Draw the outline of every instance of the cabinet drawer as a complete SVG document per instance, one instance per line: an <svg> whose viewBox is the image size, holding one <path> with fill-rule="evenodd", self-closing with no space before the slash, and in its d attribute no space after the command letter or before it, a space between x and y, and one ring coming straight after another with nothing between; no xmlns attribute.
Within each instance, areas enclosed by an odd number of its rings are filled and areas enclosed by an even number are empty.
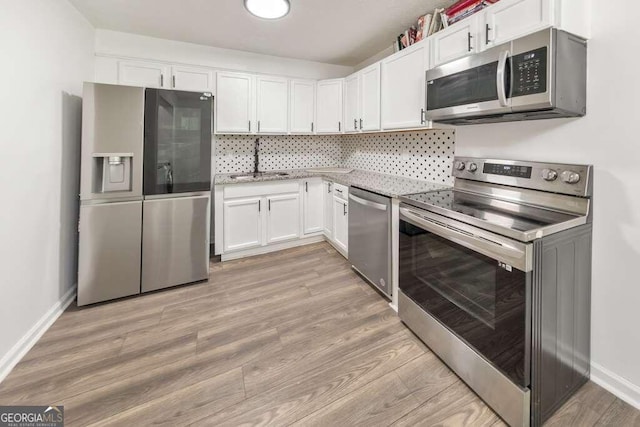
<svg viewBox="0 0 640 427"><path fill-rule="evenodd" d="M334 184L334 189L333 187L334 196L340 198L344 200L348 200L348 187L341 184L335 183Z"/></svg>
<svg viewBox="0 0 640 427"><path fill-rule="evenodd" d="M272 194L291 193L299 191L300 186L300 182L296 180L290 180L292 181L276 182L248 183L246 184L235 184L224 186L224 199L241 197L264 196Z"/></svg>

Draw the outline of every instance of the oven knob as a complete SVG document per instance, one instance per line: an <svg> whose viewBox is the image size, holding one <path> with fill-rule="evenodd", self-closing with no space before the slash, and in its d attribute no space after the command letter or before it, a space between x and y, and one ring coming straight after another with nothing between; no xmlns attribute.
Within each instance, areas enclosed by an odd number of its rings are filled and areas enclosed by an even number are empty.
<svg viewBox="0 0 640 427"><path fill-rule="evenodd" d="M459 171L463 171L465 168L465 163L461 161L456 161L454 165L455 168Z"/></svg>
<svg viewBox="0 0 640 427"><path fill-rule="evenodd" d="M543 179L546 181L553 181L557 179L558 175L558 174L555 170L551 169L543 169L541 174Z"/></svg>
<svg viewBox="0 0 640 427"><path fill-rule="evenodd" d="M467 169L471 172L475 172L477 170L477 166L476 164L472 162L473 163L469 163Z"/></svg>
<svg viewBox="0 0 640 427"><path fill-rule="evenodd" d="M566 183L570 184L574 184L579 182L581 177L578 173L571 171L563 171L561 175L562 180Z"/></svg>

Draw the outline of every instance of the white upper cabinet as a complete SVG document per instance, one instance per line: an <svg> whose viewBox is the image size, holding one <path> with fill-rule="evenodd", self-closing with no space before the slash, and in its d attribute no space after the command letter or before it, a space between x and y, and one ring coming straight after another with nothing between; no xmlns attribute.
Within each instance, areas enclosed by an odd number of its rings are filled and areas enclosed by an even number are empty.
<svg viewBox="0 0 640 427"><path fill-rule="evenodd" d="M316 113L317 133L339 133L343 131L343 79L333 79L331 80L325 80L317 82L317 104Z"/></svg>
<svg viewBox="0 0 640 427"><path fill-rule="evenodd" d="M357 132L361 129L359 124L361 119L360 112L360 91L359 74L354 74L344 79L344 132Z"/></svg>
<svg viewBox="0 0 640 427"><path fill-rule="evenodd" d="M360 72L360 116L361 122L359 123L361 131L369 131L380 130L381 102L381 67L379 62Z"/></svg>
<svg viewBox="0 0 640 427"><path fill-rule="evenodd" d="M181 66L174 66L170 68L172 72L171 81L171 88L179 90L190 91L206 91L210 92L214 91L215 85L214 78L214 74L212 70L204 68L189 67Z"/></svg>
<svg viewBox="0 0 640 427"><path fill-rule="evenodd" d="M316 103L316 82L307 80L291 80L290 85L290 132L298 134L309 134L314 132L315 113Z"/></svg>
<svg viewBox="0 0 640 427"><path fill-rule="evenodd" d="M169 67L164 64L144 61L118 61L118 84L124 85L157 88L170 88L169 75Z"/></svg>
<svg viewBox="0 0 640 427"><path fill-rule="evenodd" d="M381 87L382 103L382 129L418 128L427 126L425 111L425 104L426 98L425 93L425 74L428 67L428 55L429 51L427 42L421 42L394 54L382 60L382 83Z"/></svg>
<svg viewBox="0 0 640 427"><path fill-rule="evenodd" d="M257 126L256 131L259 133L273 133L284 134L288 132L288 86L289 82L286 78L274 77L264 77L260 76L256 78L256 92L257 114L256 112Z"/></svg>
<svg viewBox="0 0 640 427"><path fill-rule="evenodd" d="M535 31L552 26L551 0L505 0L498 3L487 9L483 15L484 19L482 30L483 32L482 37L484 46L489 47L503 43Z"/></svg>
<svg viewBox="0 0 640 427"><path fill-rule="evenodd" d="M588 2L581 0L501 0L480 12L452 25L429 38L431 43L432 59L431 65L436 66L492 47L552 26L559 28L583 37L589 38L589 10Z"/></svg>
<svg viewBox="0 0 640 427"><path fill-rule="evenodd" d="M255 132L254 105L254 85L255 77L249 74L226 72L217 72L216 105L216 120L215 118L216 130L219 133L248 133Z"/></svg>
<svg viewBox="0 0 640 427"><path fill-rule="evenodd" d="M435 34L430 38L432 55L432 66L436 66L468 55L479 51L479 20L478 13L475 14Z"/></svg>

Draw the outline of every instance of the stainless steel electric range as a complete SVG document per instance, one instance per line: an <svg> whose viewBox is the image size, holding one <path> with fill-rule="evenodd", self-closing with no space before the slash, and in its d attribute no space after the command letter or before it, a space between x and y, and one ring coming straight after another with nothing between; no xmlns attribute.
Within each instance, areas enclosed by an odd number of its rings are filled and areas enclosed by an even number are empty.
<svg viewBox="0 0 640 427"><path fill-rule="evenodd" d="M454 189L409 195L401 198L399 246L399 314L402 320L490 406L511 426L540 425L574 393L590 376L590 307L592 219L592 166L457 157L454 162Z"/></svg>

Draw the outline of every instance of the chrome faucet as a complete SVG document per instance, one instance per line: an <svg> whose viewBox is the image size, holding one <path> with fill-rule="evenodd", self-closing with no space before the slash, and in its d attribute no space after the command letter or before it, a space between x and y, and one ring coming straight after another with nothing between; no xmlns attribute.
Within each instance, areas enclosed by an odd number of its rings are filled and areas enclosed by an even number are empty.
<svg viewBox="0 0 640 427"><path fill-rule="evenodd" d="M259 174L259 138L256 138L254 148L254 169L253 173L255 174Z"/></svg>

